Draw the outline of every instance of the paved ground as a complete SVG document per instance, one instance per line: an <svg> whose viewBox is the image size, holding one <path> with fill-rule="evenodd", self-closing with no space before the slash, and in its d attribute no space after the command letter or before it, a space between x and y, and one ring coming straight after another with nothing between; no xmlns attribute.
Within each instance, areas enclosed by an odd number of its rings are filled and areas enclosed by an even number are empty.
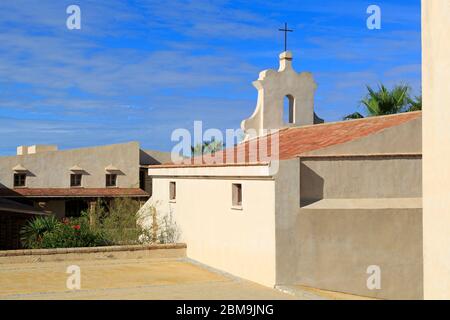
<svg viewBox="0 0 450 320"><path fill-rule="evenodd" d="M0 299L313 299L319 297L314 294L301 294L296 296L227 275L183 259L124 259L122 260L96 260L28 263L24 264L0 264ZM68 265L79 265L81 272L81 290L72 291L67 289L66 284L67 279L70 275L65 272Z"/></svg>

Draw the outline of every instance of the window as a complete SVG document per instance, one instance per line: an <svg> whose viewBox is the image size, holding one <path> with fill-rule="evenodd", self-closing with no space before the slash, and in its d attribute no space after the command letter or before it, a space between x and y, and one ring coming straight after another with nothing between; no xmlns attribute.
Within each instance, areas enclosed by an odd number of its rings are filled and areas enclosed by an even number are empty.
<svg viewBox="0 0 450 320"><path fill-rule="evenodd" d="M73 187L81 187L82 174L71 174L70 177L70 186Z"/></svg>
<svg viewBox="0 0 450 320"><path fill-rule="evenodd" d="M88 210L89 206L87 201L82 199L75 199L71 200L65 201L65 217L80 217L82 212Z"/></svg>
<svg viewBox="0 0 450 320"><path fill-rule="evenodd" d="M283 119L285 123L289 123L290 124L294 123L294 100L293 96L289 95L288 95L284 97L284 98Z"/></svg>
<svg viewBox="0 0 450 320"><path fill-rule="evenodd" d="M106 187L115 187L117 182L117 174L106 174Z"/></svg>
<svg viewBox="0 0 450 320"><path fill-rule="evenodd" d="M236 208L241 208L242 206L242 185L240 184L232 184L232 206Z"/></svg>
<svg viewBox="0 0 450 320"><path fill-rule="evenodd" d="M171 201L175 201L176 199L176 182L172 182L174 181L170 182L169 189L169 200Z"/></svg>
<svg viewBox="0 0 450 320"><path fill-rule="evenodd" d="M139 181L140 189L145 190L146 190L146 177L148 174L148 170L146 169L140 169L139 174Z"/></svg>
<svg viewBox="0 0 450 320"><path fill-rule="evenodd" d="M15 173L14 176L14 187L25 187L26 183L26 173Z"/></svg>

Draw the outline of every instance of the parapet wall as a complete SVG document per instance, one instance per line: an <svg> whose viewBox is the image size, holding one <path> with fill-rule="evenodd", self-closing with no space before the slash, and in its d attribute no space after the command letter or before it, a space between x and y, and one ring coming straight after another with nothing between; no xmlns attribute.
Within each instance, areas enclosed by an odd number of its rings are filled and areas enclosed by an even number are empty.
<svg viewBox="0 0 450 320"><path fill-rule="evenodd" d="M0 264L15 263L29 263L55 261L88 260L107 259L126 259L153 258L157 259L170 258L186 258L186 244L179 243L173 244L132 245L95 247L73 248L39 249L9 250L0 251Z"/></svg>
<svg viewBox="0 0 450 320"><path fill-rule="evenodd" d="M276 263L277 285L299 285L340 292L385 299L423 299L422 206L422 181L421 154L367 154L363 155L310 156L287 161L281 161L279 171L275 181L276 189ZM371 275L371 267L380 269L381 288L369 288L366 283Z"/></svg>
<svg viewBox="0 0 450 320"><path fill-rule="evenodd" d="M294 284L302 285L322 289L384 299L423 299L422 214L422 208L411 209L322 209L318 208L312 209L306 207L299 210L295 229L298 235L297 245L298 259L296 266ZM367 282L372 276L379 276L380 282L380 287L368 287ZM373 268L379 268L379 273L373 274Z"/></svg>
<svg viewBox="0 0 450 320"><path fill-rule="evenodd" d="M326 156L308 157L301 158L300 171L300 196L301 206L323 199L384 198L418 198L422 197L422 158L420 154L411 155L405 154L391 155Z"/></svg>

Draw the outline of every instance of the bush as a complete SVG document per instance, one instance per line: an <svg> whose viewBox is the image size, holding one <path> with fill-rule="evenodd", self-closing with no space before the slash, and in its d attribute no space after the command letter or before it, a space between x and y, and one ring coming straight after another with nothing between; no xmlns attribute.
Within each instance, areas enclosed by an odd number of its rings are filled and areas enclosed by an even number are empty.
<svg viewBox="0 0 450 320"><path fill-rule="evenodd" d="M59 248L100 246L110 244L102 233L90 228L88 220L83 217L78 219L59 221L53 216L48 217L39 217L29 222L22 230L22 242L24 246L32 249L43 248Z"/></svg>
<svg viewBox="0 0 450 320"><path fill-rule="evenodd" d="M128 198L112 200L107 208L104 202L100 201L90 210L82 213L81 217L68 219L60 221L53 216L36 218L25 225L21 232L23 246L30 248L54 248L87 247L110 245L149 243L175 243L179 236L179 231L171 213L159 215L154 205L148 204L140 209L137 201Z"/></svg>
<svg viewBox="0 0 450 320"><path fill-rule="evenodd" d="M133 244L138 243L139 236L142 232L141 228L137 223L137 213L139 210L139 204L137 201L127 198L118 198L110 202L109 209L108 211L105 210L105 206L102 202L98 201L94 209L89 212L83 213L91 218L92 225L94 229L105 234L106 238L115 244Z"/></svg>
<svg viewBox="0 0 450 320"><path fill-rule="evenodd" d="M24 246L28 248L41 248L43 238L45 234L53 232L57 227L60 222L53 216L47 216L43 217L38 217L31 220L23 227L20 233L21 235L21 241Z"/></svg>
<svg viewBox="0 0 450 320"><path fill-rule="evenodd" d="M109 211L105 210L106 205L99 200L94 208L83 215L90 217L94 229L103 233L108 240L115 244L163 243L173 243L177 241L179 237L179 230L173 218L171 210L168 214L164 215L156 209L154 205L148 204L141 208L138 202L129 198L117 198L110 202Z"/></svg>
<svg viewBox="0 0 450 320"><path fill-rule="evenodd" d="M141 234L139 238L140 242L145 243L158 243L162 244L169 243L176 243L180 236L180 231L173 217L172 210L170 206L164 210L164 206L160 206L160 203L154 203L152 204L148 203L138 211L138 224L142 227ZM160 208L157 211L156 207Z"/></svg>
<svg viewBox="0 0 450 320"><path fill-rule="evenodd" d="M83 247L105 246L111 243L102 233L92 229L89 224L88 220L82 218L78 219L67 220L60 224L51 232L45 233L42 239L42 248L60 248Z"/></svg>

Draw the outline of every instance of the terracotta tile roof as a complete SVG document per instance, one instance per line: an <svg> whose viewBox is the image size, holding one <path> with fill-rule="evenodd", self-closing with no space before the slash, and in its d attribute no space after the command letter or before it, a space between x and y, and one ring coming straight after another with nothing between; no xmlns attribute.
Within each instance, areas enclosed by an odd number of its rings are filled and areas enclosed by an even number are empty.
<svg viewBox="0 0 450 320"><path fill-rule="evenodd" d="M361 119L344 121L281 129L279 132L279 159L284 160L294 158L308 152L344 143L370 135L391 127L397 126L421 117L422 113L418 111L385 116L371 117ZM235 165L238 163L266 163L270 160L261 156L259 148L249 148L249 145L253 142L247 141L236 147L215 153L215 164L223 166L224 164ZM151 168L166 167L177 167L206 165L210 166L214 165L204 158L198 157L189 160L190 163L178 164L167 164L150 166ZM253 140L260 145L267 145L267 153L270 158L271 155L271 143L273 139L273 134ZM245 160L239 162L237 155L240 151L245 156ZM227 153L234 155L232 159L228 161Z"/></svg>
<svg viewBox="0 0 450 320"><path fill-rule="evenodd" d="M355 120L344 121L326 124L315 125L297 128L291 128L286 130L280 134L280 160L293 158L307 152L320 149L327 147L344 143L376 133L388 128L400 125L407 122L415 119L421 117L421 112L411 112L387 116L372 117Z"/></svg>
<svg viewBox="0 0 450 320"><path fill-rule="evenodd" d="M149 194L138 188L20 188L14 189L0 188L0 197L14 198L21 197L45 197L49 198L56 197L149 197Z"/></svg>

